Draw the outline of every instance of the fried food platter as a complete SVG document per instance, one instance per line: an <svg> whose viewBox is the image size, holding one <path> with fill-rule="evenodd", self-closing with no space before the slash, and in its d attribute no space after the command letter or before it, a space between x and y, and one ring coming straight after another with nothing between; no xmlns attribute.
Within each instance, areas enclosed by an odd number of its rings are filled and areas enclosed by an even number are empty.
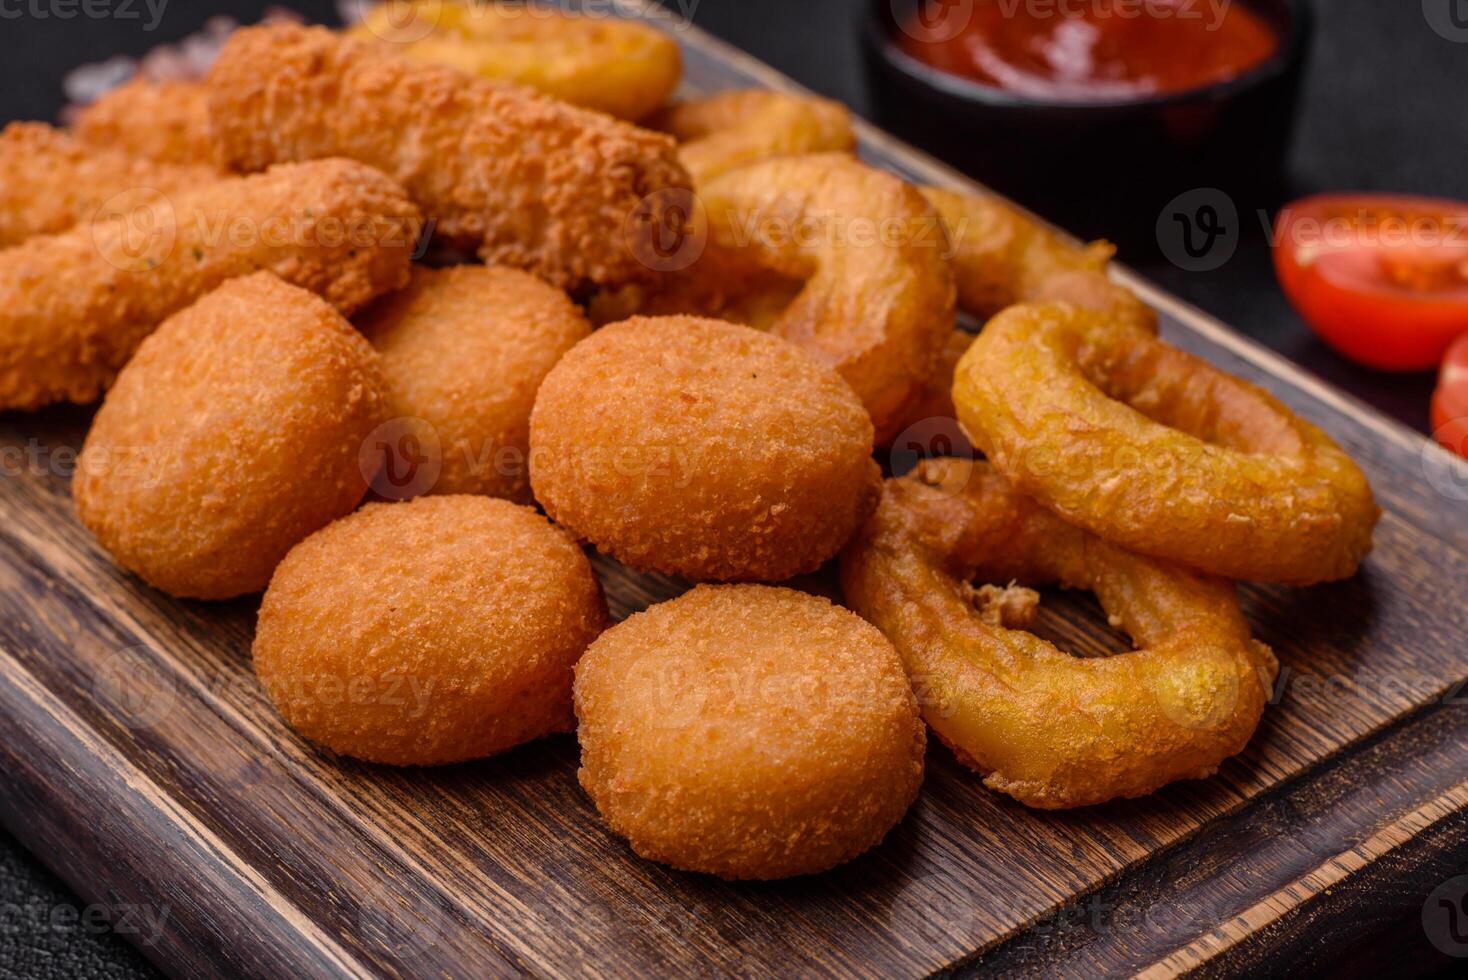
<svg viewBox="0 0 1468 980"><path fill-rule="evenodd" d="M90 901L165 910L167 928L143 952L175 972L281 976L740 973L919 975L942 969L1008 967L1063 974L1269 965L1321 935L1322 923L1349 921L1352 896L1375 881L1415 882L1468 836L1468 721L1463 712L1468 665L1468 472L1459 461L1121 269L1118 277L1159 313L1165 339L1268 390L1326 431L1363 466L1385 511L1372 553L1357 578L1305 590L1247 586L1244 606L1257 636L1278 653L1282 674L1255 738L1210 781L1177 783L1149 797L1064 813L1036 812L987 790L935 742L919 802L880 848L828 874L778 883L729 883L640 861L600 820L575 781L576 741L559 736L487 761L434 770L392 770L328 756L295 736L275 712L249 668L255 601L207 605L169 599L116 568L73 515L68 478L90 418L87 409L60 408L0 418L7 455L0 540L0 726L4 757L0 809L9 828ZM690 94L756 86L792 90L790 81L691 27L677 25ZM1090 599L1047 592L1035 631L1080 654L1114 651L1121 642ZM868 126L859 127L864 159L916 182L963 187L963 178ZM616 620L685 588L598 557L594 562ZM830 568L800 583L815 592L840 595Z"/></svg>

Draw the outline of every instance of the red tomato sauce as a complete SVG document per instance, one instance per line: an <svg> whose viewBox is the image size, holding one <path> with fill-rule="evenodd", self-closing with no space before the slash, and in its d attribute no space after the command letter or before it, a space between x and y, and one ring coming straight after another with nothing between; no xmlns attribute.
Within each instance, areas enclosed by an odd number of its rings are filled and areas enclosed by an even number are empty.
<svg viewBox="0 0 1468 980"><path fill-rule="evenodd" d="M1233 78L1268 59L1279 47L1279 36L1261 16L1234 0L924 0L915 16L897 32L896 41L905 53L944 72L1027 96L1063 100L1124 100L1189 89Z"/></svg>

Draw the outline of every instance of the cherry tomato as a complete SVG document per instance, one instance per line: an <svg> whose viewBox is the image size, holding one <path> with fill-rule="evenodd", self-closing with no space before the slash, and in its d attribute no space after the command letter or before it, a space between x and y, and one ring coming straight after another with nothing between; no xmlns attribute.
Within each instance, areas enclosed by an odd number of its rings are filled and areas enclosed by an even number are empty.
<svg viewBox="0 0 1468 980"><path fill-rule="evenodd" d="M1468 458L1468 333L1453 343L1443 364L1439 384L1432 403L1432 424L1435 437L1447 448Z"/></svg>
<svg viewBox="0 0 1468 980"><path fill-rule="evenodd" d="M1317 335L1343 355L1368 366L1390 370L1427 370L1438 364L1451 341L1468 331L1468 203L1397 195L1322 195L1298 201L1283 208L1276 225L1273 252L1277 275L1288 299Z"/></svg>

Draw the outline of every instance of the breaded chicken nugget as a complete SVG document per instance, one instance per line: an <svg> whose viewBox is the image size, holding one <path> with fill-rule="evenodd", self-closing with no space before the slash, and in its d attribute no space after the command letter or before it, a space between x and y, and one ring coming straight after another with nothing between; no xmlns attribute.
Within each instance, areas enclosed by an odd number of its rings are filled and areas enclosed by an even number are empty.
<svg viewBox="0 0 1468 980"><path fill-rule="evenodd" d="M285 720L304 736L341 754L393 765L437 765L488 756L551 733L571 730L573 666L607 622L606 605L586 557L570 538L530 508L484 497L447 496L368 506L300 543L279 567L263 600L253 649L255 670Z"/></svg>
<svg viewBox="0 0 1468 980"><path fill-rule="evenodd" d="M376 303L358 324L382 356L392 416L402 421L402 435L414 434L423 448L436 450L437 477L432 486L416 487L419 491L446 494L485 494L530 503L528 464L530 414L541 383L560 357L591 333L589 322L565 293L527 273L507 268L464 265L438 270L416 265L409 287Z"/></svg>
<svg viewBox="0 0 1468 980"><path fill-rule="evenodd" d="M806 593L760 586L702 587L615 625L592 644L576 669L575 700L581 751L580 781L609 825L644 858L733 879L772 879L825 871L874 847L901 818L917 795L922 778L925 736L917 704L896 651L878 631L852 613Z"/></svg>
<svg viewBox="0 0 1468 980"><path fill-rule="evenodd" d="M216 169L208 128L207 92L200 82L152 81L138 77L101 96L78 115L74 127L76 137L84 143L115 149L158 162L206 166Z"/></svg>
<svg viewBox="0 0 1468 980"><path fill-rule="evenodd" d="M457 247L476 249L486 262L527 269L564 288L648 278L655 235L665 227L668 210L687 203L649 195L690 185L671 138L561 103L535 91L385 54L378 46L343 39L325 29L278 26L242 29L229 40L209 75L211 130L225 162L249 171L281 160L343 155L376 166L400 180L435 225L436 235Z"/></svg>
<svg viewBox="0 0 1468 980"><path fill-rule="evenodd" d="M165 319L229 279L265 268L294 284L316 292L346 314L406 282L421 217L400 187L376 170L351 161L331 160L275 167L261 176L229 179L170 196L140 193L136 206L122 216L79 226L61 235L36 237L0 253L0 409L30 409L60 401L89 402L98 396L145 338Z"/></svg>
<svg viewBox="0 0 1468 980"><path fill-rule="evenodd" d="M35 235L60 233L79 223L107 216L111 207L128 207L137 202L129 192L148 189L167 195L219 180L220 175L213 168L155 163L115 150L84 145L64 132L42 123L11 123L0 135L0 249L15 245Z"/></svg>
<svg viewBox="0 0 1468 980"><path fill-rule="evenodd" d="M668 35L647 24L617 17L579 15L550 7L476 0L420 0L406 5L400 0L377 4L349 34L363 41L385 41L399 54L485 77L523 84L570 103L635 121L663 105L682 75L678 44Z"/></svg>
<svg viewBox="0 0 1468 980"><path fill-rule="evenodd" d="M849 110L838 102L814 96L797 96L770 90L754 89L730 91L674 105L650 124L675 136L681 143L679 157L699 186L733 169L769 157L806 153L853 151L857 139Z"/></svg>
<svg viewBox="0 0 1468 980"><path fill-rule="evenodd" d="M356 507L368 488L358 461L364 439L385 420L385 403L377 354L329 304L265 271L231 281L169 320L142 344L99 410L84 447L73 491L80 519L123 566L160 589L182 598L221 599L263 590L277 564L297 542Z"/></svg>
<svg viewBox="0 0 1468 980"><path fill-rule="evenodd" d="M552 518L633 568L706 580L777 581L816 569L840 549L873 508L879 489L879 470L871 456L875 431L858 398L836 373L787 341L741 325L690 317L636 318L602 329L567 353L543 382L531 417L531 478L535 496Z"/></svg>

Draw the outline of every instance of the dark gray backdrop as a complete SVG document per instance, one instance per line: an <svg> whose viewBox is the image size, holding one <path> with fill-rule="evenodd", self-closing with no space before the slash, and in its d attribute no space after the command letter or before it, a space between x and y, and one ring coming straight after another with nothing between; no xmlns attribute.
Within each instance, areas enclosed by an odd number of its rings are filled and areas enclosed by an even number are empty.
<svg viewBox="0 0 1468 980"><path fill-rule="evenodd" d="M1328 190L1383 190L1468 198L1468 45L1444 38L1429 26L1420 0L1316 0L1319 24L1291 166L1292 187L1300 193ZM61 80L73 66L122 53L136 54L195 32L212 14L227 13L249 23L271 4L255 0L0 0L0 119L55 119L64 101ZM1262 231L1253 218L1241 224L1242 243L1235 257L1216 273L1184 274L1159 255L1140 251L1122 256L1163 285L1408 424L1426 429L1430 375L1388 376L1356 368L1324 349L1289 310L1275 284ZM135 977L152 975L151 967L120 938L88 920L72 893L0 831L0 977ZM693 16L693 20L810 86L863 112L868 105L855 31L862 0L664 0ZM1107 229L1086 227L1086 215L1059 213L1044 200L1026 200L1027 205L1081 234L1103 236ZM296 0L290 4L314 21L336 22L333 0ZM1416 940L1407 924L1396 965L1410 963ZM1239 201L1246 216L1266 202ZM1343 974L1357 975L1351 963L1341 964Z"/></svg>

